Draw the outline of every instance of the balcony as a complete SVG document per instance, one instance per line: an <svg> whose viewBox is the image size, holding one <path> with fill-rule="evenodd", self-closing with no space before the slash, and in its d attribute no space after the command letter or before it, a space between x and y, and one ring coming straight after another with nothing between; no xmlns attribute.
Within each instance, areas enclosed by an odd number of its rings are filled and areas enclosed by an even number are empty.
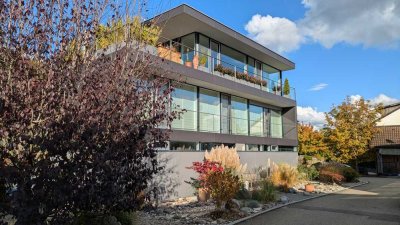
<svg viewBox="0 0 400 225"><path fill-rule="evenodd" d="M148 46L149 52L160 57L182 65L218 76L270 93L288 98L294 100L296 100L295 88L291 87L284 92L281 80L281 75L279 71L260 63L253 59L253 66L250 66L249 63L244 63L227 54L221 54L221 47L216 48L220 50L213 50L212 41L210 42L209 47L205 47L190 40L190 45L185 45L174 40L169 40L161 38L159 43L156 47L152 46ZM271 79L268 77L274 77L277 79ZM228 49L230 47L224 47ZM248 61L250 61L248 56Z"/></svg>

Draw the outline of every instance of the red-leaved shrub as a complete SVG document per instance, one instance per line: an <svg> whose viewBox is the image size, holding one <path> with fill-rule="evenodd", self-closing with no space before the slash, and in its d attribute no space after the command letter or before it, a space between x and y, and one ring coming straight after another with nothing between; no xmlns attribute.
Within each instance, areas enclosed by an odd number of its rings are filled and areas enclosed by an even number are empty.
<svg viewBox="0 0 400 225"><path fill-rule="evenodd" d="M345 180L344 176L337 172L335 172L327 170L321 170L319 174L319 179L321 182L330 183L335 183L340 184Z"/></svg>

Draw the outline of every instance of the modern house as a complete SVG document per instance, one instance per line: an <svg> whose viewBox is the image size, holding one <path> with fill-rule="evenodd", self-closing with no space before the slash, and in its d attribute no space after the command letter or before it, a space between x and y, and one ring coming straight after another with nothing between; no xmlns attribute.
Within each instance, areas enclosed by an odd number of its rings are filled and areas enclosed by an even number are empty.
<svg viewBox="0 0 400 225"><path fill-rule="evenodd" d="M370 147L376 152L377 160L377 170L378 174L389 175L400 175L400 103L396 103L384 107L384 110L381 119L377 122L378 131L370 143Z"/></svg>
<svg viewBox="0 0 400 225"><path fill-rule="evenodd" d="M187 5L180 5L149 20L144 23L155 23L162 28L160 43L154 48L154 54L163 59L164 67L180 76L171 76L171 83L176 87L173 96L173 102L172 109L177 110L184 110L182 117L174 121L172 125L173 130L168 148L161 151L160 155L169 158L179 184L176 190L179 196L193 195L193 190L184 181L195 175L192 171L186 168L194 161L203 161L204 151L218 145L234 146L240 152L241 162L246 163L250 169L261 166L266 167L272 162L277 163L285 162L297 166L297 144L298 146L295 91L292 87L289 93L283 93L282 78L285 71L295 69L295 64L289 60Z"/></svg>

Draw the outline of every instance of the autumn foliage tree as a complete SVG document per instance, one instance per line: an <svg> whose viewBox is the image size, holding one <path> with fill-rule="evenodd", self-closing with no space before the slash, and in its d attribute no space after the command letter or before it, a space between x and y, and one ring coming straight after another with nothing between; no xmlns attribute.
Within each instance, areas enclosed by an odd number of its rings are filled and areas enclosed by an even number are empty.
<svg viewBox="0 0 400 225"><path fill-rule="evenodd" d="M324 137L323 130L316 130L311 124L307 124L299 123L298 126L298 136L299 144L298 146L300 155L305 155L312 156L329 158L330 153L328 148L324 140Z"/></svg>
<svg viewBox="0 0 400 225"><path fill-rule="evenodd" d="M150 192L148 183L161 169L156 160L156 148L165 146L169 133L159 129L160 125L169 128L176 114L168 110L171 89L166 85L168 81L162 78L164 71L157 69L157 61L140 50L143 43L139 41L133 42L130 35L125 36L124 46L116 47L114 52L108 55L96 48L96 36L100 22L117 21L128 16L118 13L121 6L118 1L98 0L21 1L1 0L0 6L0 169L1 213L14 215L17 225L68 224L75 218L85 214L104 216L117 212L138 209ZM126 10L129 16L135 17L135 12Z"/></svg>
<svg viewBox="0 0 400 225"><path fill-rule="evenodd" d="M381 106L371 106L368 101L364 100L363 98L353 101L348 97L341 105L333 107L331 111L326 114L327 126L325 130L325 140L334 160L343 163L355 162L357 168L357 162L359 157L367 152L369 143L376 131L376 123L381 111Z"/></svg>

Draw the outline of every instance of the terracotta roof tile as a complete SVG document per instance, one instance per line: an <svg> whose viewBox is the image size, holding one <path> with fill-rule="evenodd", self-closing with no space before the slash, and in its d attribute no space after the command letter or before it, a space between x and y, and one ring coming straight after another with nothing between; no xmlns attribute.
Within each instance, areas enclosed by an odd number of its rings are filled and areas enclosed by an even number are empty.
<svg viewBox="0 0 400 225"><path fill-rule="evenodd" d="M380 146L391 146L400 145L400 126L396 125L398 126L381 126L377 127L378 131L375 136L371 141L370 146L372 148Z"/></svg>

